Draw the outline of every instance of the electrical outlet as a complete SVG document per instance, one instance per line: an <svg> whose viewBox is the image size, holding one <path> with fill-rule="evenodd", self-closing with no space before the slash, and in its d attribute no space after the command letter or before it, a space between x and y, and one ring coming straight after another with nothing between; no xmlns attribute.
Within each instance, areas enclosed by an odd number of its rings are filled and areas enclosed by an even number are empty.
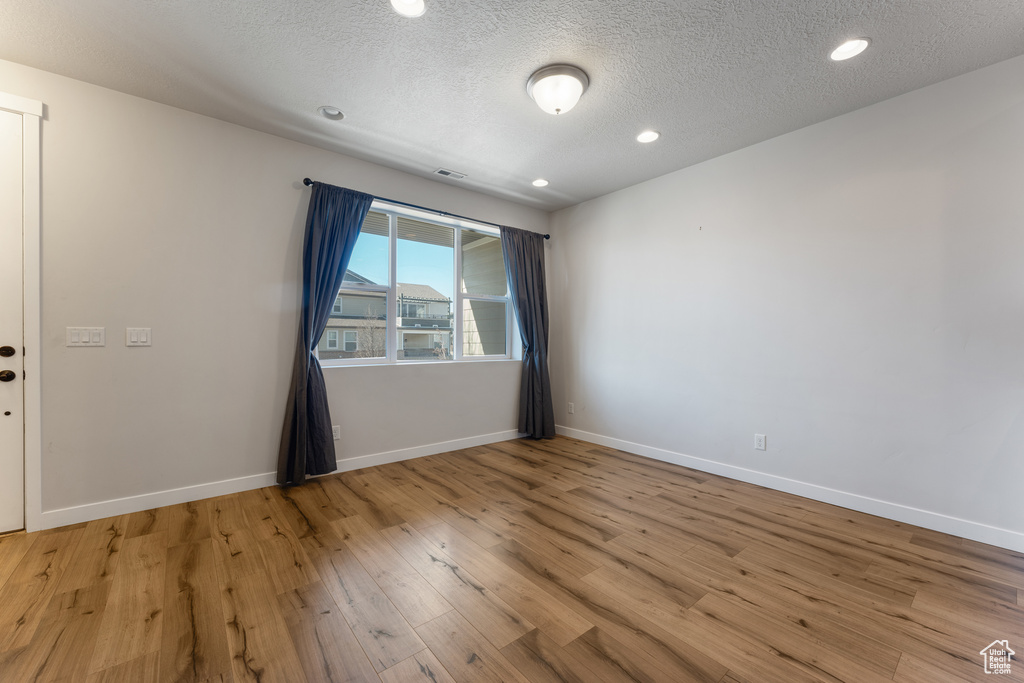
<svg viewBox="0 0 1024 683"><path fill-rule="evenodd" d="M762 451L766 450L766 438L764 434L754 434L754 448Z"/></svg>
<svg viewBox="0 0 1024 683"><path fill-rule="evenodd" d="M334 440L340 440L341 434L340 426L334 425L332 427L332 431Z"/></svg>
<svg viewBox="0 0 1024 683"><path fill-rule="evenodd" d="M574 414L574 403L569 401L568 406L568 413L570 414Z"/></svg>

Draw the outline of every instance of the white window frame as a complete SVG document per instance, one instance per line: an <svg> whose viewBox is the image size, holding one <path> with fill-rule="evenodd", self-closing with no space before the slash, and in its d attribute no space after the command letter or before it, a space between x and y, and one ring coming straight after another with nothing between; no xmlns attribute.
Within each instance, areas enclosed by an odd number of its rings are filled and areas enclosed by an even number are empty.
<svg viewBox="0 0 1024 683"><path fill-rule="evenodd" d="M426 363L479 362L509 360L518 360L521 353L520 344L515 343L519 337L511 299L511 292L507 290L505 296L471 295L462 293L462 232L469 230L500 238L499 229L471 221L444 216L375 200L369 210L388 215L389 264L389 285L373 285L362 283L344 283L339 294L377 293L386 295L387 304L386 323L386 337L388 341L385 357L371 358L344 358L321 360L322 367L339 367L355 365L388 364L406 365ZM454 254L452 314L453 358L448 360L424 359L397 359L399 335L398 325L397 262L397 221L399 216L454 228ZM505 328L506 336L504 354L469 356L463 354L463 302L472 300L504 302L506 312Z"/></svg>
<svg viewBox="0 0 1024 683"><path fill-rule="evenodd" d="M332 313L335 314L339 314L339 315L343 313L343 299L342 294L338 293L332 308Z"/></svg>
<svg viewBox="0 0 1024 683"><path fill-rule="evenodd" d="M514 314L506 272L506 292L504 296L466 294L462 292L462 230L456 230L455 259L456 285L457 298L454 316L457 330L455 342L456 348L456 360L461 360L473 362L491 360L503 358L508 359L513 358L512 339ZM476 301L505 302L505 326L506 334L504 355L463 355L464 345L463 331L464 323L464 301ZM500 238L500 232L496 229L479 229L474 227L469 229Z"/></svg>
<svg viewBox="0 0 1024 683"><path fill-rule="evenodd" d="M354 352L359 350L359 342L358 344L359 336L357 330L343 330L342 333L341 345L341 350L345 352ZM349 342L347 337L350 334L354 336L353 342L354 348L350 350L347 347Z"/></svg>
<svg viewBox="0 0 1024 683"><path fill-rule="evenodd" d="M326 346L327 350L339 350L339 341L338 330L334 329L329 329L331 330L326 330L325 334L327 335ZM333 333L334 337L333 341L334 345L331 345L331 335Z"/></svg>

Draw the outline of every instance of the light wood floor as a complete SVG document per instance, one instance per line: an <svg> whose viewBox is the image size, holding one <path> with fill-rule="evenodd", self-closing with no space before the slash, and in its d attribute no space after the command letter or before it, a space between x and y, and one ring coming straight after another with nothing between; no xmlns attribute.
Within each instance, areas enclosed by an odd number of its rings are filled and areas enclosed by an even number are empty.
<svg viewBox="0 0 1024 683"><path fill-rule="evenodd" d="M983 681L981 649L999 638L1024 654L1024 555L560 437L548 442L508 442L317 479L301 488L258 490L41 532L0 537L0 681L172 682L457 681L707 681L734 683L838 681ZM1013 674L997 680L1024 681L1024 662L1017 661Z"/></svg>

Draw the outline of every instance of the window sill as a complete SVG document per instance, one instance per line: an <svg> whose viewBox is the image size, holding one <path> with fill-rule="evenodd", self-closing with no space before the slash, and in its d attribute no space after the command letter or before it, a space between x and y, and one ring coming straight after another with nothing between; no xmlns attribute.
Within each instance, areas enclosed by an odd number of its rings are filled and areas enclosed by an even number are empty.
<svg viewBox="0 0 1024 683"><path fill-rule="evenodd" d="M398 362L375 362L371 361L358 363L330 364L321 361L321 367L324 371L336 369L373 367L431 366L459 366L496 363L522 363L522 358L480 358L478 359L465 359L457 361L447 360L424 360L420 361L410 360Z"/></svg>

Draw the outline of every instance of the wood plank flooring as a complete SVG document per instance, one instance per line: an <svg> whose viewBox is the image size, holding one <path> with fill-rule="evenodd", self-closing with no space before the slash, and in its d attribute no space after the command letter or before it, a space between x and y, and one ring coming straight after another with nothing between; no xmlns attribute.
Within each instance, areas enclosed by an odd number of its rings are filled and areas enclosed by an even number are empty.
<svg viewBox="0 0 1024 683"><path fill-rule="evenodd" d="M507 442L320 478L296 489L268 488L35 533L0 536L0 682L236 683L371 682L477 683L491 681L790 683L898 681L935 683L986 680L980 650L997 639L1024 653L1024 555L559 436L556 440ZM1024 682L1024 654L1019 654L1007 681Z"/></svg>

